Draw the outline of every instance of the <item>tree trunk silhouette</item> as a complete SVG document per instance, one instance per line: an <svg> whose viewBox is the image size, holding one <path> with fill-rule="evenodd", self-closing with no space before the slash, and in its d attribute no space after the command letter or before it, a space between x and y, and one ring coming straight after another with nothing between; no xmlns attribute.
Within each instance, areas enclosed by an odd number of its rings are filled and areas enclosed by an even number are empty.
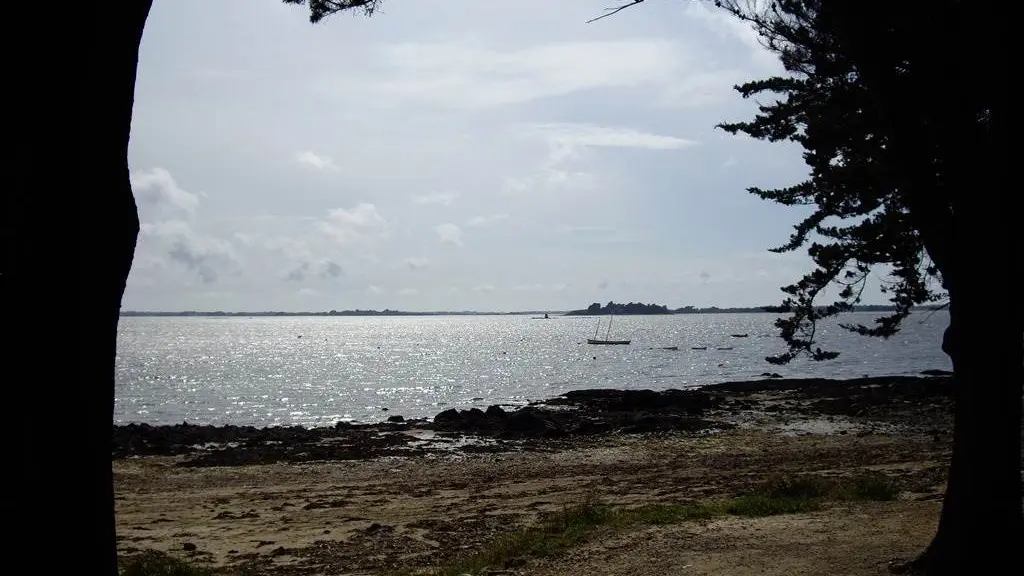
<svg viewBox="0 0 1024 576"><path fill-rule="evenodd" d="M1004 138L1005 103L998 99L984 100L995 88L970 79L990 76L978 70L949 66L956 58L916 58L917 82L907 85L887 59L893 50L875 45L883 34L863 34L872 27L863 21L872 11L858 9L841 13L850 33L845 37L862 79L876 97L876 105L888 123L889 149L901 170L899 176L913 223L941 276L950 301L950 323L941 346L954 365L954 431L953 452L939 526L926 552L907 566L915 573L936 576L982 573L1020 573L1021 558L1015 547L1024 540L1022 517L1022 385L1024 378L1022 335L1024 320L1013 274L1020 266L1020 240L1013 232L1019 227L1003 197L1009 160ZM939 180L927 151L938 147L946 152L945 179ZM976 121L977 97L986 103L993 122L983 130ZM948 37L921 43L915 49L947 45ZM943 29L954 29L955 17L948 17ZM988 34L984 26L975 26L972 33ZM979 53L998 54L980 47ZM972 64L977 60L959 56Z"/></svg>
<svg viewBox="0 0 1024 576"><path fill-rule="evenodd" d="M127 157L139 50L143 29L153 0L133 0L128 2L100 3L92 7L92 17L82 26L90 26L85 85L81 89L81 133L76 152L80 158L83 182L88 183L89 202L83 204L82 217L94 232L81 240L76 249L83 260L87 260L92 288L79 310L80 372L81 384L73 393L78 401L81 435L77 441L86 455L88 469L77 472L69 497L78 497L83 504L82 517L73 520L76 529L99 535L106 545L80 561L89 572L117 575L116 533L110 445L112 428L117 331L121 301L132 262L139 228L138 214L129 179Z"/></svg>
<svg viewBox="0 0 1024 576"><path fill-rule="evenodd" d="M955 413L953 453L939 526L931 545L915 563L916 572L932 575L981 573L1020 573L1024 570L1017 546L1024 541L1024 522L1022 518L1022 387L1024 383L1024 351L1021 346L1024 320L1013 276L1020 265L1020 239L1013 233L1017 225L1002 198L1007 159L999 146L972 146L978 140L963 138L958 156L964 161L952 174L951 183L963 190L977 190L976 195L955 204L952 236L956 250L952 274L947 283L950 295L950 324L942 346L953 361ZM986 136L989 142L998 144L999 127ZM950 129L951 138L963 137L965 132Z"/></svg>

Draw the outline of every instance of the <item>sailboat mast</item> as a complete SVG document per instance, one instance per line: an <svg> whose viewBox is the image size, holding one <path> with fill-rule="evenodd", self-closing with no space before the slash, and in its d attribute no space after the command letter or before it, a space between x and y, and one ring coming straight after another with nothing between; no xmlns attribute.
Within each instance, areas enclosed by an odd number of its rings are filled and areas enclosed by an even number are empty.
<svg viewBox="0 0 1024 576"><path fill-rule="evenodd" d="M600 318L598 318L598 322L596 328L595 326L595 330L594 339L597 339L600 326Z"/></svg>
<svg viewBox="0 0 1024 576"><path fill-rule="evenodd" d="M609 322L606 334L606 340L610 339L610 331L612 323L613 316L614 315L610 313L609 320Z"/></svg>

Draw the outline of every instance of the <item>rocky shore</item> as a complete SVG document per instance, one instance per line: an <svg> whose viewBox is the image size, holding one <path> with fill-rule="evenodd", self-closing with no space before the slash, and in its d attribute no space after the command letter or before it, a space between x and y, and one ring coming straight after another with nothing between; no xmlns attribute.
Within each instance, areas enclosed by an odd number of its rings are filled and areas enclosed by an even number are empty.
<svg viewBox="0 0 1024 576"><path fill-rule="evenodd" d="M495 405L485 409L445 410L430 420L393 416L384 424L352 424L344 422L324 428L178 425L157 427L138 423L113 427L112 456L117 459L139 456L176 456L181 467L230 466L268 463L361 460L392 456L413 457L452 453L490 453L512 451L546 451L611 435L673 434L698 435L740 427L784 427L798 421L806 429L844 434L851 430L846 421L851 418L878 426L897 425L933 435L946 434L951 417L952 378L942 372L918 377L881 377L846 380L810 379L771 379L722 383L693 390L634 390L592 389L571 391L561 396L516 409Z"/></svg>

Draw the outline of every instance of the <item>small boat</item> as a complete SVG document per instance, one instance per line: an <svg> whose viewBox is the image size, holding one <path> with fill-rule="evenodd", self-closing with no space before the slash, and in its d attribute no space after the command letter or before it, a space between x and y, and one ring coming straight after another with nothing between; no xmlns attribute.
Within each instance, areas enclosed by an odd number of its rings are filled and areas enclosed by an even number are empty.
<svg viewBox="0 0 1024 576"><path fill-rule="evenodd" d="M613 340L609 339L612 322L612 317L610 314L608 327L606 333L606 339L597 339L600 326L600 318L599 318L597 327L595 329L595 333L594 338L588 338L587 343L593 345L629 345L632 340Z"/></svg>
<svg viewBox="0 0 1024 576"><path fill-rule="evenodd" d="M695 346L690 348L693 350L707 350L707 346Z"/></svg>
<svg viewBox="0 0 1024 576"><path fill-rule="evenodd" d="M745 333L741 333L743 334L731 334L731 337L736 338L747 338L749 334Z"/></svg>
<svg viewBox="0 0 1024 576"><path fill-rule="evenodd" d="M729 346L731 347L717 347L716 350L733 350L733 347Z"/></svg>
<svg viewBox="0 0 1024 576"><path fill-rule="evenodd" d="M667 346L661 348L662 350L671 351L678 351L678 346Z"/></svg>

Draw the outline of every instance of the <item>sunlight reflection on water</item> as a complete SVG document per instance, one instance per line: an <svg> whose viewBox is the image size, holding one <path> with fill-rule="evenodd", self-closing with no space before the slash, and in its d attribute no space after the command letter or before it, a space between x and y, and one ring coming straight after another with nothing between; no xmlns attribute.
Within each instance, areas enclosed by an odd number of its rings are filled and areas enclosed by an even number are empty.
<svg viewBox="0 0 1024 576"><path fill-rule="evenodd" d="M763 358L782 349L770 314L737 314L616 317L612 336L632 339L630 346L587 346L598 318L555 316L544 322L524 316L164 318L129 317L121 319L117 368L115 422L244 424L261 425L329 425L342 419L374 423L396 414L411 417L432 416L445 408L527 403L579 388L683 388L730 380L755 378L764 372L778 372L787 377L815 376L844 378L868 375L913 374L928 368L949 369L949 361L938 348L948 318L945 313L911 315L901 333L887 341L856 336L831 325L818 330L822 345L843 351L838 359L820 364L802 360L780 367L769 365ZM857 320L868 323L873 315L864 313ZM735 333L748 333L748 338L731 338Z"/></svg>

